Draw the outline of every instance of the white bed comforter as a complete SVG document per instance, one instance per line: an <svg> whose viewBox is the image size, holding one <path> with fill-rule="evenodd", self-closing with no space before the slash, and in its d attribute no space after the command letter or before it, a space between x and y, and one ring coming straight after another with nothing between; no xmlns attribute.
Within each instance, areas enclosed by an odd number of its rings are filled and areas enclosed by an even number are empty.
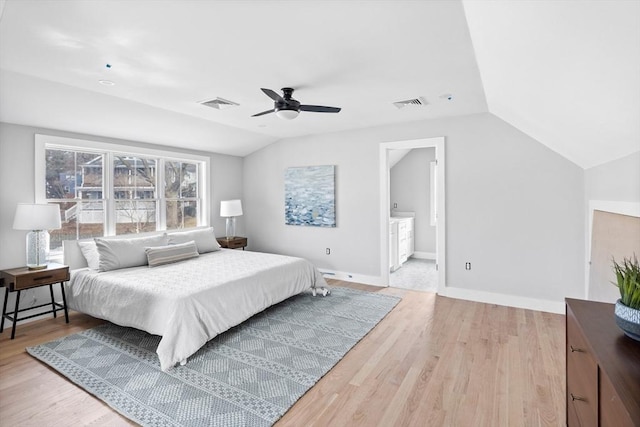
<svg viewBox="0 0 640 427"><path fill-rule="evenodd" d="M69 307L92 316L108 320L119 325L137 328L162 337L157 350L162 370L167 370L179 362L185 360L212 338L270 306L312 287L326 285L323 277L315 267L304 259L263 253L222 249L190 260L151 268L147 266L123 269L99 273L88 269L74 270L65 288Z"/></svg>

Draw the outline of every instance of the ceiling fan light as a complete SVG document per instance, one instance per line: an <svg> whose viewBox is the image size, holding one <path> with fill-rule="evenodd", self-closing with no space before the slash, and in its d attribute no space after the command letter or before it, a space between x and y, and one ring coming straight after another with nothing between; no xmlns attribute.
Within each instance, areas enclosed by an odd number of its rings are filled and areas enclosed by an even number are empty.
<svg viewBox="0 0 640 427"><path fill-rule="evenodd" d="M278 118L286 120L290 120L294 119L298 116L299 112L297 110L287 109L278 109L275 114Z"/></svg>

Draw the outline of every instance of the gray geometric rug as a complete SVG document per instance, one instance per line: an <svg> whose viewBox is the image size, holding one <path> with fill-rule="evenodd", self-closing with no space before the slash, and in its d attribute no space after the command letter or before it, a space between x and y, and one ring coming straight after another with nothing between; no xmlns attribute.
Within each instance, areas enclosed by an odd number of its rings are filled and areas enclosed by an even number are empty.
<svg viewBox="0 0 640 427"><path fill-rule="evenodd" d="M276 422L294 403L324 375L398 303L401 298L345 288L334 288L328 297L313 297L310 292L304 292L270 308L211 340L189 359L187 364L162 373L155 350L161 338L135 329L122 327L109 323L69 336L27 349L29 353L103 401L126 417L144 426L269 426Z"/></svg>

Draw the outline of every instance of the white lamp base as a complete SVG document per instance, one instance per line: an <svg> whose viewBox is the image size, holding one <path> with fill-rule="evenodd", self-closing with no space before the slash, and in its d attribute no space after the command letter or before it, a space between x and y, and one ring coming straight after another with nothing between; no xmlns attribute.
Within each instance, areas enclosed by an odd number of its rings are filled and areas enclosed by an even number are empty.
<svg viewBox="0 0 640 427"><path fill-rule="evenodd" d="M49 251L50 236L47 230L34 230L27 233L26 238L26 264L29 270L38 270L47 268L47 262Z"/></svg>
<svg viewBox="0 0 640 427"><path fill-rule="evenodd" d="M226 239L229 240L233 239L234 236L235 238L235 217L227 217L226 220Z"/></svg>

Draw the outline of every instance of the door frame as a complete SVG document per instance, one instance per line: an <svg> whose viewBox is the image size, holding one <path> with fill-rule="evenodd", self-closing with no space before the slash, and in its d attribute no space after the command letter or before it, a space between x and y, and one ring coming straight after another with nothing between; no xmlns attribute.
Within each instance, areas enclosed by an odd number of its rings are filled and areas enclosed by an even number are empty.
<svg viewBox="0 0 640 427"><path fill-rule="evenodd" d="M444 292L446 285L446 226L445 203L445 137L440 137L426 138L380 143L379 147L380 207L379 211L380 221L380 255L381 277L382 284L388 287L390 277L389 266L389 234L390 202L390 173L388 151L394 149L435 148L435 157L437 161L436 180L436 213L437 217L436 234L436 263L438 267L438 284L437 293Z"/></svg>
<svg viewBox="0 0 640 427"><path fill-rule="evenodd" d="M590 299L590 274L593 221L594 211L598 210L606 212L638 217L640 217L640 203L636 202L615 201L593 200L589 200L588 205L587 220L585 234L586 241L585 250L585 272L584 299Z"/></svg>

